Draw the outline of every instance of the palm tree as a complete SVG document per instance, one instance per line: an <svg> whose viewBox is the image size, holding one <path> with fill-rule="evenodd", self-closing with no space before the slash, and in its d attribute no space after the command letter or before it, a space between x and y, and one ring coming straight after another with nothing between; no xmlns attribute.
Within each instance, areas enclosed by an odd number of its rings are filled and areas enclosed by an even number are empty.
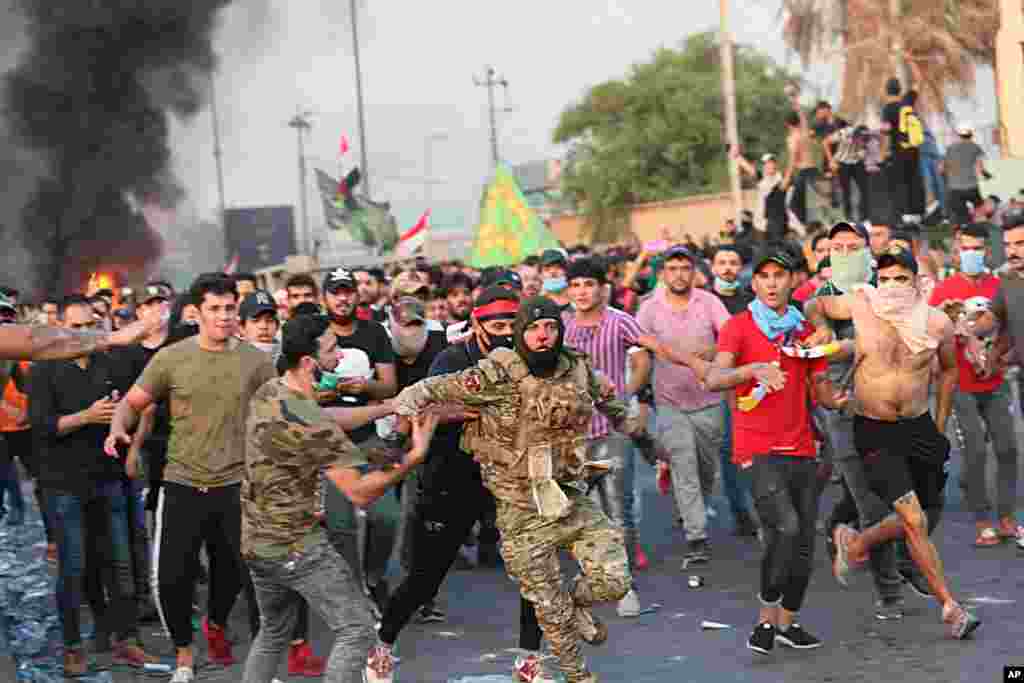
<svg viewBox="0 0 1024 683"><path fill-rule="evenodd" d="M863 113L881 96L885 80L899 73L901 55L911 81L920 94L922 108L944 114L948 94L969 96L973 93L977 64L993 65L995 38L999 23L998 0L826 0L783 0L784 40L797 53L805 65L844 57L840 110L850 116Z"/></svg>

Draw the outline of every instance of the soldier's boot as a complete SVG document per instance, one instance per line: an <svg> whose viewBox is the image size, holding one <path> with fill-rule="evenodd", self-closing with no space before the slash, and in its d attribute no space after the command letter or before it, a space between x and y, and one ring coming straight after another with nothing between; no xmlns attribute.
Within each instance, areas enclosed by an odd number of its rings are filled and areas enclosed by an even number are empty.
<svg viewBox="0 0 1024 683"><path fill-rule="evenodd" d="M608 636L608 629L606 625L591 612L590 608L579 606L574 606L574 617L579 634L582 639L589 644L595 646L604 644L607 640Z"/></svg>

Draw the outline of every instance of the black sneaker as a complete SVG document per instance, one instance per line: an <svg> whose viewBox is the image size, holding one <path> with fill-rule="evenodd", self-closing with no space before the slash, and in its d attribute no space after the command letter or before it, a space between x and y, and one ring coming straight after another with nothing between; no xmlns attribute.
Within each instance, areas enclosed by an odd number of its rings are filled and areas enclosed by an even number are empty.
<svg viewBox="0 0 1024 683"><path fill-rule="evenodd" d="M685 570L694 565L708 563L711 558L711 548L706 538L697 540L689 541L687 554L684 556L682 568Z"/></svg>
<svg viewBox="0 0 1024 683"><path fill-rule="evenodd" d="M446 614L434 604L423 605L417 612L416 617L417 622L421 624L438 623L442 623L446 621Z"/></svg>
<svg viewBox="0 0 1024 683"><path fill-rule="evenodd" d="M757 653L766 655L772 652L777 635L775 627L769 623L761 623L756 626L747 642L747 648Z"/></svg>
<svg viewBox="0 0 1024 683"><path fill-rule="evenodd" d="M779 630L775 636L775 640L785 646L796 649L813 649L821 646L822 642L817 638L803 629L799 624L794 622L785 631Z"/></svg>
<svg viewBox="0 0 1024 683"><path fill-rule="evenodd" d="M932 599L934 596L926 580L919 572L912 570L901 570L898 572L904 581L917 596L927 599Z"/></svg>

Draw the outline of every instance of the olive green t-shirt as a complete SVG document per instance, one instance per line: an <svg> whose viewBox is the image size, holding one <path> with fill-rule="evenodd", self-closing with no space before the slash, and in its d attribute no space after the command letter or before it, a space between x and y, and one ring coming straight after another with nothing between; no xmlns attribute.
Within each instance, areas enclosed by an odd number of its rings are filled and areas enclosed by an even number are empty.
<svg viewBox="0 0 1024 683"><path fill-rule="evenodd" d="M258 388L277 375L269 355L247 343L232 339L225 351L210 351L200 348L196 336L160 350L146 367L136 384L156 401L169 400L171 423L164 480L196 488L211 488L237 484L242 481L245 456L245 425L250 399Z"/></svg>

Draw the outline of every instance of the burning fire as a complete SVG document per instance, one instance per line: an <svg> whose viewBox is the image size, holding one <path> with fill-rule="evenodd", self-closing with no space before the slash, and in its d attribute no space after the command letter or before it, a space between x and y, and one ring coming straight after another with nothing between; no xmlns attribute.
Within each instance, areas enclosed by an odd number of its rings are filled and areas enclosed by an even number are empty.
<svg viewBox="0 0 1024 683"><path fill-rule="evenodd" d="M92 296L97 292L104 289L114 290L115 286L115 279L112 273L97 272L93 272L90 276L87 288L87 296Z"/></svg>

